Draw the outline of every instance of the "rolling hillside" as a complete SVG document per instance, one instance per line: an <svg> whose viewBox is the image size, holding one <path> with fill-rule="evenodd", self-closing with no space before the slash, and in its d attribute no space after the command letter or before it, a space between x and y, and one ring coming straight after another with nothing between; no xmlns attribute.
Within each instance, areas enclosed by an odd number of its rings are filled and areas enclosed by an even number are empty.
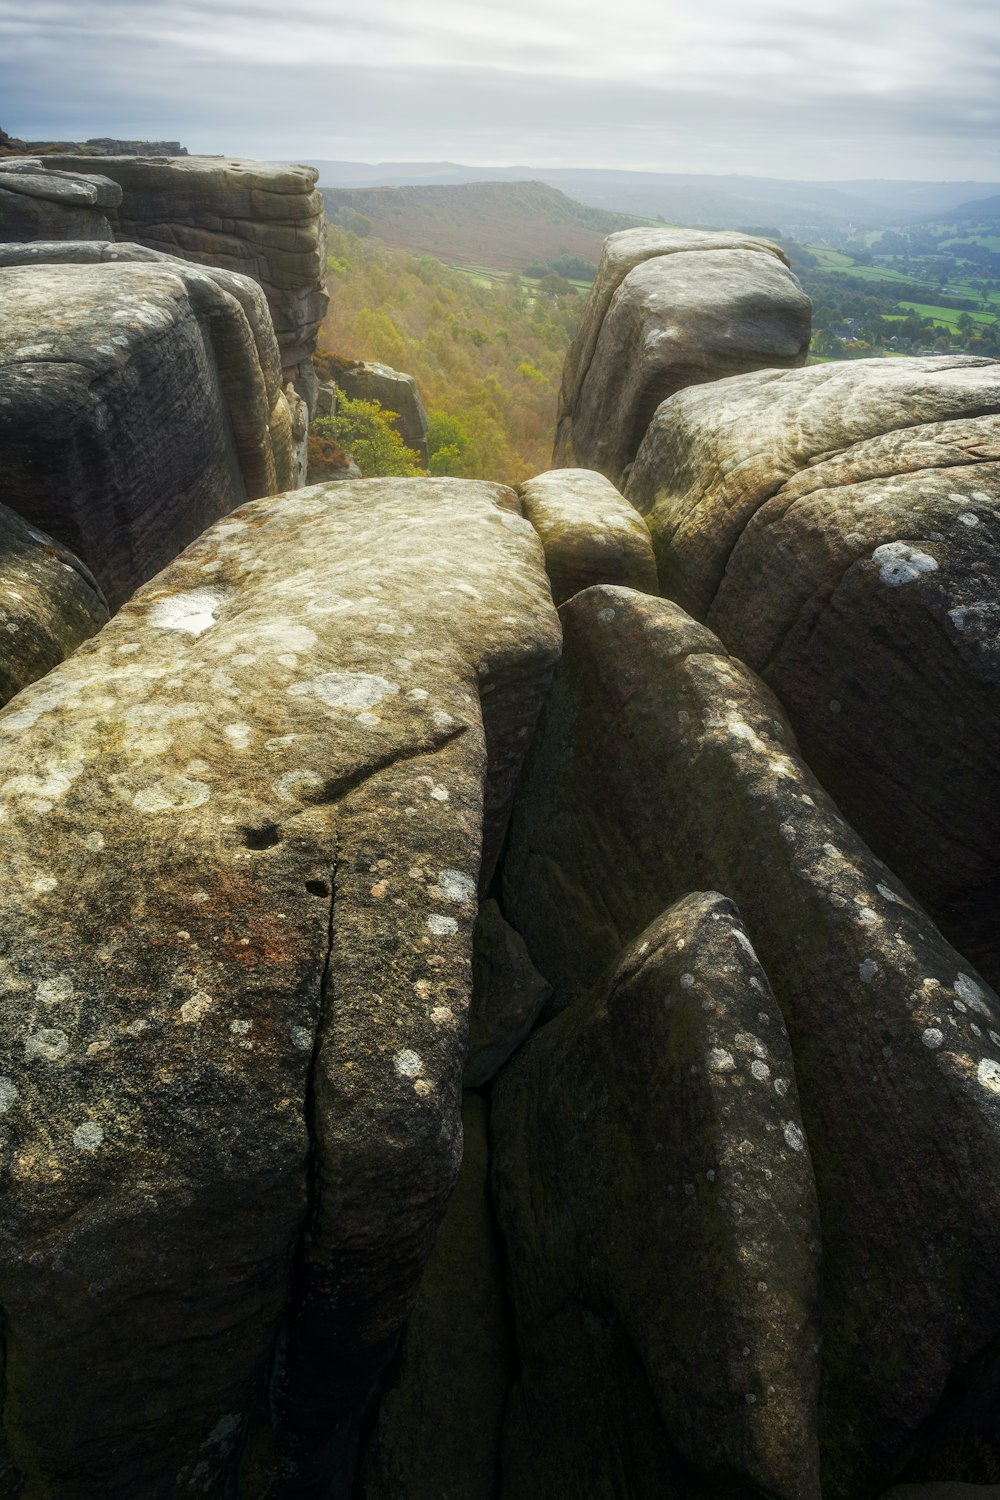
<svg viewBox="0 0 1000 1500"><path fill-rule="evenodd" d="M367 220L369 231L391 247L417 255L430 255L451 265L485 265L501 271L521 270L534 261L548 261L567 254L597 263L606 235L641 222L628 216L585 206L544 183L528 181L323 190L330 222L355 230Z"/></svg>

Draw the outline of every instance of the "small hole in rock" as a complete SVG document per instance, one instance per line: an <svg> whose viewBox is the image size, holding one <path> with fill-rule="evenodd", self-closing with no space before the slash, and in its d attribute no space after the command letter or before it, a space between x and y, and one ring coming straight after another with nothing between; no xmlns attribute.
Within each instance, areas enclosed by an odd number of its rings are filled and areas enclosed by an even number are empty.
<svg viewBox="0 0 1000 1500"><path fill-rule="evenodd" d="M329 896L330 892L329 886L325 881L319 880L310 880L305 882L305 888L308 893L325 898Z"/></svg>
<svg viewBox="0 0 1000 1500"><path fill-rule="evenodd" d="M280 833L278 827L272 823L267 823L255 828L246 828L242 830L246 847L253 850L261 850L273 847L280 842Z"/></svg>

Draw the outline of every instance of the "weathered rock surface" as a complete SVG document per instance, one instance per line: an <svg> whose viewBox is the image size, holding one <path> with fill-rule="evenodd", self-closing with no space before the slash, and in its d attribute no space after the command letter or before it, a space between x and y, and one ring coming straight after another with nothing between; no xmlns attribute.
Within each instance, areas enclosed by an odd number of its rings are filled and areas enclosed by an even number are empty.
<svg viewBox="0 0 1000 1500"><path fill-rule="evenodd" d="M41 158L0 159L0 241L109 240L113 236L107 212L114 209L121 200L121 188L108 178L99 175L51 170Z"/></svg>
<svg viewBox="0 0 1000 1500"><path fill-rule="evenodd" d="M554 598L557 606L582 589L598 583L619 584L652 593L658 592L657 570L648 529L638 512L605 477L595 471L582 469L557 469L538 475L521 486L519 492L524 512L541 537Z"/></svg>
<svg viewBox="0 0 1000 1500"><path fill-rule="evenodd" d="M664 592L702 619L776 690L798 734L807 761L856 827L924 902L948 936L994 983L1000 980L1000 736L1000 362L957 357L868 361L781 374L766 371L680 394L659 411L634 468L628 495L646 514L653 534Z"/></svg>
<svg viewBox="0 0 1000 1500"><path fill-rule="evenodd" d="M511 1369L510 1328L502 1259L489 1191L489 1108L481 1097L467 1093L462 1108L464 1142L462 1167L401 1343L400 1354L380 1403L372 1436L360 1468L357 1493L364 1500L492 1500L497 1493L502 1422Z"/></svg>
<svg viewBox="0 0 1000 1500"><path fill-rule="evenodd" d="M115 608L213 521L247 500L281 491L296 482L294 442L278 352L263 294L253 281L226 271L201 269L137 246L71 243L0 246L0 296L9 312L0 329L0 444L9 506L77 552L97 578Z"/></svg>
<svg viewBox="0 0 1000 1500"><path fill-rule="evenodd" d="M0 1227L0 1293L6 1349L4 1428L34 1497L148 1500L167 1494L223 1494L277 1345L270 1395L276 1497L324 1495L330 1440L393 1349L455 1179L477 879L489 880L521 758L560 642L537 537L503 487L449 480L383 481L300 491L247 505L206 533L70 660L22 693L0 718L3 843L0 1064L5 1205Z"/></svg>
<svg viewBox="0 0 1000 1500"><path fill-rule="evenodd" d="M620 232L608 238L580 329L564 365L553 464L573 462L599 471L620 485L659 404L682 387L766 366L790 367L804 362L810 338L811 305L777 246L752 236L681 229L639 229Z"/></svg>
<svg viewBox="0 0 1000 1500"><path fill-rule="evenodd" d="M72 553L4 507L0 508L0 707L24 687L48 672L107 622L109 612L104 596L87 568Z"/></svg>
<svg viewBox="0 0 1000 1500"><path fill-rule="evenodd" d="M1000 1334L1000 1287L992 1270L1000 1253L1000 1016L996 999L848 825L800 759L787 721L772 694L707 631L672 604L618 588L598 587L578 595L561 609L566 645L515 811L504 875L505 908L540 970L569 998L584 992L621 948L671 903L693 889L723 890L735 901L783 1012L793 1051L806 1133L815 1168L823 1232L824 1388L821 1435L826 1495L868 1493L898 1470L915 1435L940 1405L951 1376L982 1355L981 1382L993 1378L991 1348Z"/></svg>
<svg viewBox="0 0 1000 1500"><path fill-rule="evenodd" d="M494 1185L517 1321L519 1379L509 1405L503 1459L504 1495L663 1497L678 1456L706 1483L781 1497L818 1497L817 1407L819 1386L818 1225L812 1172L799 1115L791 1054L780 1011L732 902L714 894L697 894L678 902L636 939L590 996L543 1028L501 1074L493 1099Z"/></svg>
<svg viewBox="0 0 1000 1500"><path fill-rule="evenodd" d="M134 241L189 261L237 272L257 281L267 296L285 370L292 373L312 352L328 300L326 289L326 225L322 197L316 189L317 169L306 166L278 166L238 159L209 157L67 156L48 157L52 164L74 171L97 171L118 183L124 196L114 218L116 238Z"/></svg>
<svg viewBox="0 0 1000 1500"><path fill-rule="evenodd" d="M552 993L551 987L533 966L522 939L504 919L495 900L489 900L481 904L473 935L473 982L470 1009L469 1045L464 1077L465 1087L474 1088L486 1084L527 1036Z"/></svg>
<svg viewBox="0 0 1000 1500"><path fill-rule="evenodd" d="M422 465L428 464L428 420L414 376L377 362L353 362L336 359L330 362L337 385L347 398L379 402L384 409L396 414L398 420L394 424L408 447L415 451Z"/></svg>

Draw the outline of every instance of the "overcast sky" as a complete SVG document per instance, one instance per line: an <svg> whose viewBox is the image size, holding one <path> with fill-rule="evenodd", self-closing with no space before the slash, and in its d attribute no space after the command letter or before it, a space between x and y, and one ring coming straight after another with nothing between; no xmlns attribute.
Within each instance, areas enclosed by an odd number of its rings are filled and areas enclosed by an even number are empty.
<svg viewBox="0 0 1000 1500"><path fill-rule="evenodd" d="M0 128L29 139L82 139L97 135L180 140L192 150L276 159L453 160L485 165L592 166L813 178L1000 179L1000 0L503 0L236 0L0 0Z"/></svg>

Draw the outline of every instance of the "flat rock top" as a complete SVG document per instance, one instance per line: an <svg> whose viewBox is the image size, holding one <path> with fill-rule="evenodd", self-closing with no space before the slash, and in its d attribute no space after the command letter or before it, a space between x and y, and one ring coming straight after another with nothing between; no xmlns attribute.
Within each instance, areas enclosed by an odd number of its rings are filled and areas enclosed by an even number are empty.
<svg viewBox="0 0 1000 1500"><path fill-rule="evenodd" d="M64 171L49 168L42 159L10 158L0 161L0 186L5 190L63 204L69 207L86 207L105 208L118 206L122 197L122 190L119 184L104 176Z"/></svg>
<svg viewBox="0 0 1000 1500"><path fill-rule="evenodd" d="M105 172L126 186L141 184L159 187L175 182L180 186L192 183L211 185L214 181L221 187L240 185L245 188L267 190L283 194L311 193L318 179L318 169L304 164L287 165L269 164L250 159L204 156L161 157L110 156L106 157L58 156L48 159L61 168L82 172L88 171Z"/></svg>

